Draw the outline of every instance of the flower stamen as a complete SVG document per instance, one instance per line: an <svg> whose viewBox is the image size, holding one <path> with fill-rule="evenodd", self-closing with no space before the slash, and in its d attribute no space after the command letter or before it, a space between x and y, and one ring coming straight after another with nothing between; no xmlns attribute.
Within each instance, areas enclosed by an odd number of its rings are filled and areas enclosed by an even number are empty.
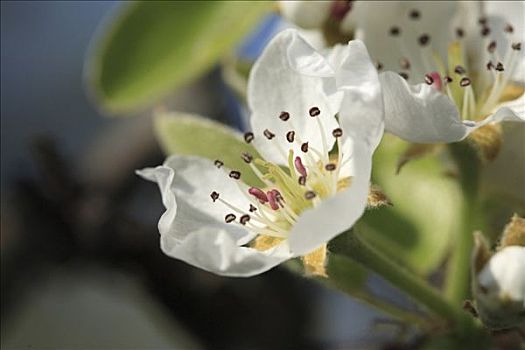
<svg viewBox="0 0 525 350"><path fill-rule="evenodd" d="M232 170L231 172L230 170L229 177L233 179L238 180L241 178L241 172L234 170Z"/></svg>
<svg viewBox="0 0 525 350"><path fill-rule="evenodd" d="M299 174L306 179L307 175L307 171L302 162L301 158L298 156L296 156L294 162L295 167Z"/></svg>
<svg viewBox="0 0 525 350"><path fill-rule="evenodd" d="M248 164L252 162L253 158L254 157L250 154L246 152L244 152L241 154L241 158L245 161L244 162Z"/></svg>
<svg viewBox="0 0 525 350"><path fill-rule="evenodd" d="M263 135L269 140L272 140L275 136L275 134L270 131L271 130L266 129L263 131Z"/></svg>
<svg viewBox="0 0 525 350"><path fill-rule="evenodd" d="M293 143L295 138L295 131L291 130L292 131L288 131L286 135L286 138L289 143Z"/></svg>
<svg viewBox="0 0 525 350"><path fill-rule="evenodd" d="M310 200L311 200L316 197L316 193L313 191L306 191L304 195L305 199Z"/></svg>
<svg viewBox="0 0 525 350"><path fill-rule="evenodd" d="M252 142L254 138L254 136L253 132L246 132L244 135L244 139L247 144L248 142L248 144Z"/></svg>
<svg viewBox="0 0 525 350"><path fill-rule="evenodd" d="M290 118L290 114L287 112L283 111L279 116L279 117L282 121L286 121Z"/></svg>
<svg viewBox="0 0 525 350"><path fill-rule="evenodd" d="M226 223L230 223L234 221L235 221L236 217L237 216L232 213L230 213L225 216L225 221Z"/></svg>
<svg viewBox="0 0 525 350"><path fill-rule="evenodd" d="M251 187L250 189L249 187L248 193L258 199L261 204L264 204L268 202L269 200L267 196L261 189L253 187Z"/></svg>
<svg viewBox="0 0 525 350"><path fill-rule="evenodd" d="M251 219L250 215L246 214L245 214L240 217L240 222L242 225L246 225L250 220Z"/></svg>

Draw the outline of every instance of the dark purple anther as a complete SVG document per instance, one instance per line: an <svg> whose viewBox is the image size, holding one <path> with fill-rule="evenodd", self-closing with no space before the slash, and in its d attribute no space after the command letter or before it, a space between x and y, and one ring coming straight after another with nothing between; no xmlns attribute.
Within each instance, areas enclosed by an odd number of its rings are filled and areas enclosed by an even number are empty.
<svg viewBox="0 0 525 350"><path fill-rule="evenodd" d="M321 113L319 108L317 107L313 107L309 109L309 115L312 117L316 117L320 115L320 113Z"/></svg>
<svg viewBox="0 0 525 350"><path fill-rule="evenodd" d="M244 139L246 143L251 143L253 141L254 137L254 136L253 132L246 132L244 135Z"/></svg>
<svg viewBox="0 0 525 350"><path fill-rule="evenodd" d="M225 216L225 221L226 223L230 223L234 221L236 218L236 216L234 214L230 213Z"/></svg>
<svg viewBox="0 0 525 350"><path fill-rule="evenodd" d="M430 41L430 36L427 34L422 34L422 35L418 37L418 41L421 46L426 46Z"/></svg>
<svg viewBox="0 0 525 350"><path fill-rule="evenodd" d="M290 118L290 114L288 112L284 111L282 111L279 116L279 117L282 121L286 121Z"/></svg>
<svg viewBox="0 0 525 350"><path fill-rule="evenodd" d="M250 216L247 214L240 216L240 222L242 225L246 225L250 220Z"/></svg>
<svg viewBox="0 0 525 350"><path fill-rule="evenodd" d="M399 27L395 26L390 28L389 32L391 36L398 36L400 33L401 32Z"/></svg>

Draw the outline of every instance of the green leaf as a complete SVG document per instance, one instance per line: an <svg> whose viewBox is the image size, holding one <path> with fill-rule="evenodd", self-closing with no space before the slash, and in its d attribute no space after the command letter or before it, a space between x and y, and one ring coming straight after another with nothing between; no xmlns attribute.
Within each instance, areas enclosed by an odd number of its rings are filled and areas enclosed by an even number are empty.
<svg viewBox="0 0 525 350"><path fill-rule="evenodd" d="M447 170L442 161L435 156L409 162L399 175L395 175L397 160L406 147L406 143L390 135L385 136L374 157L373 179L375 183L379 184L392 201L393 206L367 211L356 227L363 234L359 235L385 254L396 260L418 274L426 275L436 269L445 257L450 240L454 234L458 234L461 197L460 189L455 180L444 175Z"/></svg>
<svg viewBox="0 0 525 350"><path fill-rule="evenodd" d="M148 1L131 3L123 8L105 30L104 34L96 44L93 54L88 62L87 79L94 96L104 110L112 114L130 112L145 108L177 88L202 74L218 61L220 57L232 49L270 8L270 3L265 1L244 2L228 1Z"/></svg>
<svg viewBox="0 0 525 350"><path fill-rule="evenodd" d="M357 293L366 293L366 286L368 275L367 270L358 263L342 255L331 253L328 257L326 269L329 277L329 282L333 284L338 289L351 295Z"/></svg>
<svg viewBox="0 0 525 350"><path fill-rule="evenodd" d="M195 155L214 160L219 159L224 162L225 166L231 169L240 170L242 179L247 185L262 187L264 186L261 181L257 178L250 168L241 158L241 152L248 152L256 158L260 156L254 147L250 144L246 144L243 139L241 134L230 128L217 122L199 116L176 112L160 115L155 118L154 127L156 137L165 154L170 155L174 154L183 155Z"/></svg>

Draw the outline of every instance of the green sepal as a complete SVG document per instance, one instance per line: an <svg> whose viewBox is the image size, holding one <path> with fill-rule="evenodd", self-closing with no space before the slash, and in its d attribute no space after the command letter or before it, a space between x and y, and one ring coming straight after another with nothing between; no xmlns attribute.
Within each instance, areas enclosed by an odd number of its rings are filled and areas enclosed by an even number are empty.
<svg viewBox="0 0 525 350"><path fill-rule="evenodd" d="M200 116L179 112L173 112L157 115L154 120L154 131L158 142L166 155L178 154L179 155L194 155L199 156L213 160L221 160L227 168L234 169L241 172L241 179L247 184L251 186L264 186L241 157L242 152L246 152L250 154L255 158L260 158L259 154L253 146L244 142L242 135L238 132L222 124Z"/></svg>

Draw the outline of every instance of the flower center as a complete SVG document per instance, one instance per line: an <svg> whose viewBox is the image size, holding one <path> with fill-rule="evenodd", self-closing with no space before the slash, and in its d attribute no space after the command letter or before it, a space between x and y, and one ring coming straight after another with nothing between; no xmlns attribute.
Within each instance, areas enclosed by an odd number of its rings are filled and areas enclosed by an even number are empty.
<svg viewBox="0 0 525 350"><path fill-rule="evenodd" d="M399 40L399 46L405 56L400 59L400 75L408 80L411 74L411 62L417 61L422 62L425 72L424 81L436 89L448 95L458 108L463 119L479 120L492 112L499 104L519 97L524 91L524 87L511 84L512 76L518 65L521 42L510 43L505 49L503 55L497 51L498 46L504 44L491 39L491 29L486 18L480 18L478 22L479 28L475 41L483 46L481 52L466 57L465 29L456 28L456 37L448 46L446 62L441 59L433 45L429 34L422 33L417 37L418 51L409 53L405 48L408 44L402 40L402 28L395 26L390 28L389 33L395 40ZM416 31L420 28L417 22L421 15L416 9L409 12L409 17ZM514 31L512 25L508 24L502 29L510 39ZM378 69L382 65L378 64Z"/></svg>
<svg viewBox="0 0 525 350"><path fill-rule="evenodd" d="M215 191L211 193L211 199L222 203L233 211L225 214L225 222L230 223L237 223L245 226L255 234L281 238L286 238L290 229L296 222L299 216L303 211L316 206L324 199L334 195L339 191L349 186L350 178L342 174L340 170L347 161L343 159L341 140L343 133L342 128L336 128L331 132L336 140L334 147L328 146L323 125L318 117L321 113L318 107L311 107L309 111L309 118L315 118L322 142L322 149L317 149L308 144L308 140L302 140L295 130L292 119L289 113L284 111L278 116L281 121L289 126L289 131L284 135L278 135L285 138L290 146L286 151L278 141L274 133L268 129L264 130L263 135L270 147L275 147L278 152L288 160L287 167L254 157L246 152L241 154L242 159L248 164L255 175L265 184L264 188L250 187L239 181L242 175L239 171L231 170L229 174L249 201L249 208L239 208L221 197L219 193ZM255 136L251 131L244 135L245 142L249 143L253 141ZM300 154L294 154L293 145L298 145L300 149ZM216 159L215 164L218 168L222 168L223 162Z"/></svg>

